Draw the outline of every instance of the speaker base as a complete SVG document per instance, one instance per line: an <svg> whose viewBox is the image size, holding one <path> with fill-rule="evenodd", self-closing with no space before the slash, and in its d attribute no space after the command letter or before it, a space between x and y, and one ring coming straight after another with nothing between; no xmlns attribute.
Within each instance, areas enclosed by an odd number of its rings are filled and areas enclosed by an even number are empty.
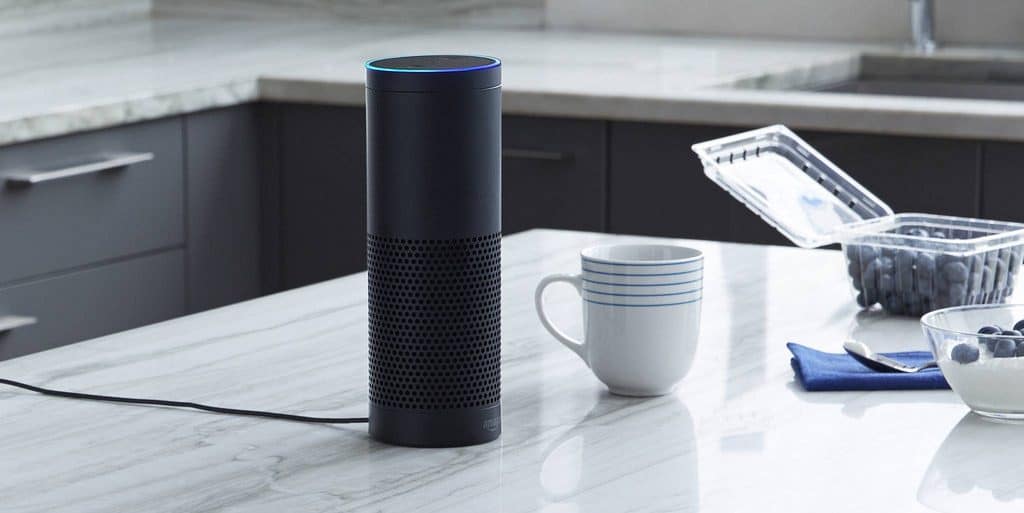
<svg viewBox="0 0 1024 513"><path fill-rule="evenodd" d="M497 439L501 433L501 424L500 403L485 407L460 409L428 411L400 409L384 407L370 403L369 408L369 433L372 438L387 444L412 447L456 447L483 444Z"/></svg>

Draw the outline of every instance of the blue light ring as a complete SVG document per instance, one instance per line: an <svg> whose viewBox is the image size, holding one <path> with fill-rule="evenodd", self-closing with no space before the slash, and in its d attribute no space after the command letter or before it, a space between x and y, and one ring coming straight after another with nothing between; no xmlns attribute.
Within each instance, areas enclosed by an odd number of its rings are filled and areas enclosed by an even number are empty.
<svg viewBox="0 0 1024 513"><path fill-rule="evenodd" d="M367 60L364 65L367 70L380 72L393 73L454 73L483 70L501 66L501 61L495 57L480 55L466 55L470 57L476 57L484 59L489 59L493 62L486 64L464 68L432 69L409 69L387 68L372 65L372 63L376 61L388 59L389 58L376 58Z"/></svg>

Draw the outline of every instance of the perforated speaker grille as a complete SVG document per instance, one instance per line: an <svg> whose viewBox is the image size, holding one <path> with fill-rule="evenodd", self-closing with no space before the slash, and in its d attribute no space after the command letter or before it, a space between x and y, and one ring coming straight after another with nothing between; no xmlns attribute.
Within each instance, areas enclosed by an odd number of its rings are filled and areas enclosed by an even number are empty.
<svg viewBox="0 0 1024 513"><path fill-rule="evenodd" d="M368 236L369 322L369 397L371 402L384 407L429 410L471 408L496 404L500 398L500 273L501 233L471 238L447 240L415 240Z"/></svg>

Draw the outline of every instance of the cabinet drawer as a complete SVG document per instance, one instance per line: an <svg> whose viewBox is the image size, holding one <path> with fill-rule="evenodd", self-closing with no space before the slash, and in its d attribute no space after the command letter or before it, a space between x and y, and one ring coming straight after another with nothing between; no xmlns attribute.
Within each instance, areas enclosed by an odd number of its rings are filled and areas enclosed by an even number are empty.
<svg viewBox="0 0 1024 513"><path fill-rule="evenodd" d="M280 106L280 138L282 277L284 288L292 288L366 270L366 171L365 112L359 108L289 104Z"/></svg>
<svg viewBox="0 0 1024 513"><path fill-rule="evenodd" d="M743 129L731 127L705 127L652 123L614 122L611 126L610 172L610 230L615 233L621 233L720 240L730 240L730 207L736 201L706 177L701 164L690 149L692 144L738 132Z"/></svg>
<svg viewBox="0 0 1024 513"><path fill-rule="evenodd" d="M21 284L0 290L0 326L21 319L29 323L0 333L0 360L11 358L156 322L183 315L185 311L184 256L183 249L166 252Z"/></svg>
<svg viewBox="0 0 1024 513"><path fill-rule="evenodd" d="M597 121L543 118L505 117L503 122L502 195L502 231L507 234L538 227L599 231L605 230L607 194L606 136L605 123Z"/></svg>
<svg viewBox="0 0 1024 513"><path fill-rule="evenodd" d="M179 246L184 243L183 184L184 179L181 121L175 118L0 148L0 237L4 248L0 258L0 284L146 251Z"/></svg>

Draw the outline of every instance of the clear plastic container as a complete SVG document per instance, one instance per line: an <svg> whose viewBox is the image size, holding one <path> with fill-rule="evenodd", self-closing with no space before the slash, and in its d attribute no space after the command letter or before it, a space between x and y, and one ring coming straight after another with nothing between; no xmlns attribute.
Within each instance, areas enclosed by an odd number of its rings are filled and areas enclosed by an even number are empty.
<svg viewBox="0 0 1024 513"><path fill-rule="evenodd" d="M890 313L918 316L935 309L963 305L1001 303L1011 295L1024 253L1024 224L925 214L894 214L892 209L782 125L774 126L693 145L704 165L705 174L800 247L816 247L841 242L855 299L865 309L877 304Z"/></svg>

